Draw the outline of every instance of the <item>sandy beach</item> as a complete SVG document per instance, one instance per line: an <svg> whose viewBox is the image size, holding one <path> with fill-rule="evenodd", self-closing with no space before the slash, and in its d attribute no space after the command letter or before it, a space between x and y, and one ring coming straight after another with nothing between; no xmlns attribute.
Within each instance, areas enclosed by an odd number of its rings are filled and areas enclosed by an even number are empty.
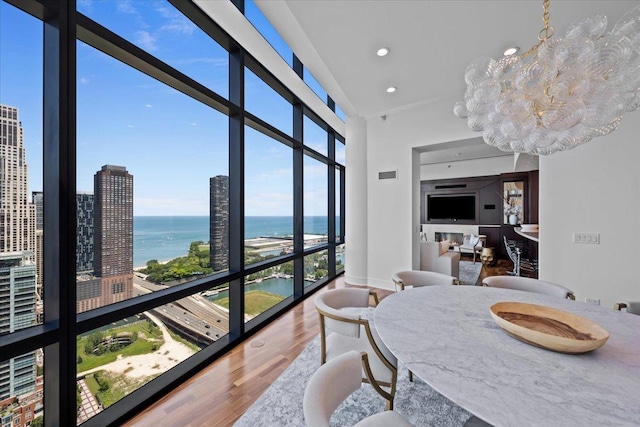
<svg viewBox="0 0 640 427"><path fill-rule="evenodd" d="M76 377L80 377L96 371L104 370L120 374L126 373L127 377L146 377L161 374L167 371L182 361L186 359L196 352L182 343L173 339L166 327L159 319L148 312L144 314L161 329L165 343L155 352L143 355L139 355L124 357L120 357L115 361L105 365L82 372L78 373Z"/></svg>

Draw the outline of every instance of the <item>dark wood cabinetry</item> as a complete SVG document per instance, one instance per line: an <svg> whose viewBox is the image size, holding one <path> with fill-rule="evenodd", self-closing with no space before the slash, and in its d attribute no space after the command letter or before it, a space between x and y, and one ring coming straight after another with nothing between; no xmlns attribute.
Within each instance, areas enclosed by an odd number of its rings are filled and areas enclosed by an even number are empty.
<svg viewBox="0 0 640 427"><path fill-rule="evenodd" d="M526 172L508 173L498 175L455 179L421 181L421 224L463 224L479 226L479 234L487 235L486 246L495 248L497 254L500 258L508 259L504 243L504 239L520 241L529 251L528 256L537 260L538 252L538 243L525 238L517 234L514 229L517 225L510 225L505 219L505 201L503 197L505 183L514 182L522 183L521 203L523 223L538 224L538 170ZM467 195L475 196L476 203L475 220L440 219L433 220L428 217L428 201L430 195L444 196Z"/></svg>
<svg viewBox="0 0 640 427"><path fill-rule="evenodd" d="M502 214L502 203L500 195L500 176L489 176L458 179L423 181L421 183L421 224L498 224ZM439 218L434 220L428 217L429 196L473 196L475 199L475 210L474 219L447 219Z"/></svg>

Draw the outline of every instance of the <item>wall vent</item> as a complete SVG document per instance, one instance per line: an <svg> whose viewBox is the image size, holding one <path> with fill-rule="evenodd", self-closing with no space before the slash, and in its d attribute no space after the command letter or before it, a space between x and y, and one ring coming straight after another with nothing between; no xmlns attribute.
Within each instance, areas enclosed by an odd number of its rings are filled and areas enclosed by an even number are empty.
<svg viewBox="0 0 640 427"><path fill-rule="evenodd" d="M379 180L392 179L397 179L397 170L393 171L387 171L379 172Z"/></svg>

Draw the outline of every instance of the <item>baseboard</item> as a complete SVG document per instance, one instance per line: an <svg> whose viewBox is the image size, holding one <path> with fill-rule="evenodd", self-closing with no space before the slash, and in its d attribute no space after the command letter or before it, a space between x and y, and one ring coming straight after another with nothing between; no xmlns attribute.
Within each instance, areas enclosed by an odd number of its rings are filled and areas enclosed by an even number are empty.
<svg viewBox="0 0 640 427"><path fill-rule="evenodd" d="M366 277L356 277L349 275L345 272L344 277L345 284L346 283L352 285L366 286L368 285L367 281L368 282Z"/></svg>
<svg viewBox="0 0 640 427"><path fill-rule="evenodd" d="M368 282L368 286L382 289L387 290L394 291L397 289L392 281L387 281L369 278L367 284Z"/></svg>

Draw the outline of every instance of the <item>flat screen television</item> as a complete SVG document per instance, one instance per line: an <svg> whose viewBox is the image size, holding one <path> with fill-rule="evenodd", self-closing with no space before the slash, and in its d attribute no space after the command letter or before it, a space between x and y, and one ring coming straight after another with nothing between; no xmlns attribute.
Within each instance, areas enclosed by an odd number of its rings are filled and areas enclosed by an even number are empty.
<svg viewBox="0 0 640 427"><path fill-rule="evenodd" d="M476 206L476 200L475 195L427 195L427 220L475 220Z"/></svg>

